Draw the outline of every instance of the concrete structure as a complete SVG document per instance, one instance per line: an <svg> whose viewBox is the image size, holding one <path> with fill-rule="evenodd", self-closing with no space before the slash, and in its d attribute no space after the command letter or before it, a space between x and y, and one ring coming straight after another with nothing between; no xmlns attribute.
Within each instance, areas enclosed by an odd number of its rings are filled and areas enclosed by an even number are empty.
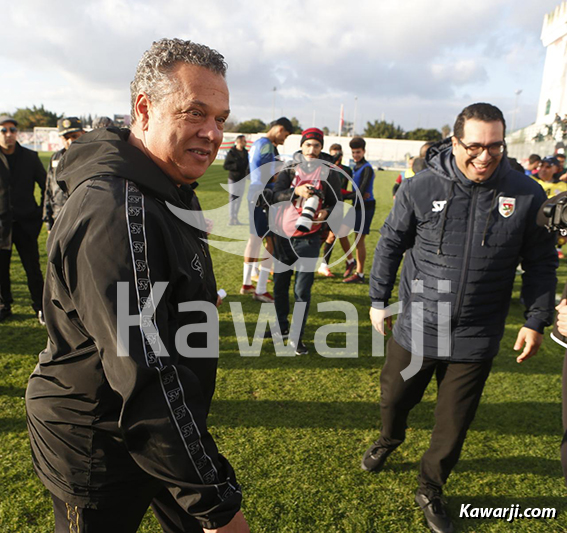
<svg viewBox="0 0 567 533"><path fill-rule="evenodd" d="M564 1L551 12L545 15L542 28L541 37L542 44L546 47L546 56L536 120L534 124L520 130L510 132L506 139L508 146L508 154L521 160L533 152L543 156L559 152L564 152L567 144L567 133L564 129L567 125L567 1Z"/></svg>
<svg viewBox="0 0 567 533"><path fill-rule="evenodd" d="M380 167L392 169L402 169L406 167L407 160L412 156L418 156L420 148L426 141L387 139L366 138L366 159L375 167ZM328 149L332 144L337 143L341 145L344 153L343 164L349 164L351 153L349 146L350 137L325 136L324 143L324 151ZM300 147L301 135L289 135L283 146L277 147L282 156L292 156ZM222 146L217 158L224 159L227 151L233 143L238 133L225 133ZM264 135L262 132L257 134L245 134L248 145Z"/></svg>
<svg viewBox="0 0 567 533"><path fill-rule="evenodd" d="M547 49L541 89L537 115L536 124L549 124L553 122L557 113L562 119L567 113L567 2L561 3L554 11L545 15L541 36L542 43Z"/></svg>

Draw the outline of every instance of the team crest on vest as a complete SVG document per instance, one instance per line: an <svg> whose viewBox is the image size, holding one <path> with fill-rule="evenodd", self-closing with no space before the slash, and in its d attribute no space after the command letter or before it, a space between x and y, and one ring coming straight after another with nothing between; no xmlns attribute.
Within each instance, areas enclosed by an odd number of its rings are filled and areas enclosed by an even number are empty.
<svg viewBox="0 0 567 533"><path fill-rule="evenodd" d="M509 217L514 213L515 209L516 199L507 197L499 197L499 206L498 210L501 215L505 218Z"/></svg>
<svg viewBox="0 0 567 533"><path fill-rule="evenodd" d="M442 212L445 207L447 203L446 199L442 201L433 201L432 203L433 207L432 208L432 212Z"/></svg>

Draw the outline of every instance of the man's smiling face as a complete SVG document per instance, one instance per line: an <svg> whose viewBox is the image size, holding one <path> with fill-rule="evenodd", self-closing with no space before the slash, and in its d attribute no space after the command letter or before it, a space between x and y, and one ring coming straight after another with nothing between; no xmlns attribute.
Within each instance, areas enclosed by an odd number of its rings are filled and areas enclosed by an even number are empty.
<svg viewBox="0 0 567 533"><path fill-rule="evenodd" d="M469 119L465 121L463 130L464 134L460 140L455 137L452 138L453 152L459 170L470 180L479 183L484 181L491 177L498 166L503 156L503 151L492 156L488 149L483 149L479 155L475 156L470 156L464 145L471 147L481 145L484 147L489 147L494 146L493 151L497 147L499 143L504 143L504 127L501 121L493 121L487 122L474 119Z"/></svg>
<svg viewBox="0 0 567 533"><path fill-rule="evenodd" d="M223 76L203 67L181 63L173 69L171 75L173 91L157 102L153 102L145 95L147 113L143 126L143 143L151 159L178 185L191 183L200 178L215 159L223 138L224 124L229 114L229 94L227 85Z"/></svg>

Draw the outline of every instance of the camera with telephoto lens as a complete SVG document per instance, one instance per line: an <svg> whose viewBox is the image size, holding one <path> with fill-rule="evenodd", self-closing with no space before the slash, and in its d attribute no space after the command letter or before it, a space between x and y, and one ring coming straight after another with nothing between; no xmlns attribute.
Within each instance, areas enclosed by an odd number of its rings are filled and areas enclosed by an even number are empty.
<svg viewBox="0 0 567 533"><path fill-rule="evenodd" d="M547 200L541 207L538 214L538 225L546 227L550 231L557 231L563 236L567 235L567 193L562 193Z"/></svg>
<svg viewBox="0 0 567 533"><path fill-rule="evenodd" d="M295 226L298 231L306 233L311 230L313 222L319 203L319 199L323 199L323 192L312 186L308 185L308 189L314 194L306 200L303 206L301 214L296 222Z"/></svg>

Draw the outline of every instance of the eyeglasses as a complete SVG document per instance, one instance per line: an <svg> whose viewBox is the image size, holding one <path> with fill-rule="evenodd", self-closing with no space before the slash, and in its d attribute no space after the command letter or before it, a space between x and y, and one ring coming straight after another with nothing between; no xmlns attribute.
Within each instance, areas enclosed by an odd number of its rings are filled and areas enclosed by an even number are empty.
<svg viewBox="0 0 567 533"><path fill-rule="evenodd" d="M9 132L11 133L15 133L18 131L16 127L12 127L6 128L7 127L2 127L0 130L1 133L5 134Z"/></svg>
<svg viewBox="0 0 567 533"><path fill-rule="evenodd" d="M457 138L458 142L464 147L468 155L472 157L477 157L481 155L484 150L487 150L490 156L497 157L503 154L507 145L503 141L490 144L491 145L483 145L478 143L474 143L469 145L464 144L461 139Z"/></svg>

